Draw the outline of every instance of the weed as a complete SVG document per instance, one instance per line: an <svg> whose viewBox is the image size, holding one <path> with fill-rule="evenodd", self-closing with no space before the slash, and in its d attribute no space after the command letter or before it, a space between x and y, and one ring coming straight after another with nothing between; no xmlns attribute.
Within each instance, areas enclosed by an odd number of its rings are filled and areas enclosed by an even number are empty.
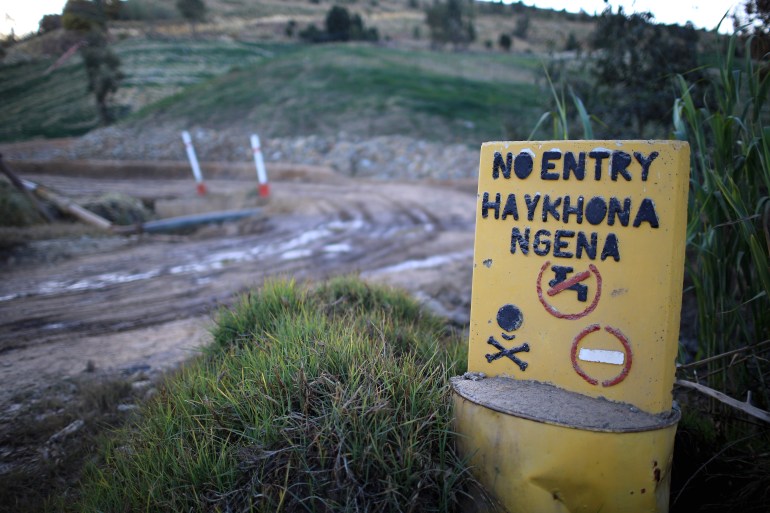
<svg viewBox="0 0 770 513"><path fill-rule="evenodd" d="M39 223L43 221L42 217L30 200L23 194L12 186L10 183L0 180L0 227L21 227Z"/></svg>
<svg viewBox="0 0 770 513"><path fill-rule="evenodd" d="M544 72L553 100L554 109L542 114L529 136L528 140L532 139L545 123L551 120L552 128L552 139L557 140L566 140L570 138L570 131L571 109L565 97L565 89L569 89L569 94L581 125L583 135L583 139L594 139L593 122L594 118L589 115L581 99L562 79L557 86L552 79L547 67L544 66Z"/></svg>
<svg viewBox="0 0 770 513"><path fill-rule="evenodd" d="M750 390L757 405L766 409L770 406L770 396L766 377L770 368L761 354L769 348L759 346L770 338L770 187L770 130L766 100L770 81L758 63L752 62L749 51L743 63L735 62L735 46L738 40L733 36L703 108L696 108L690 86L683 78L679 79L681 95L675 106L675 131L677 137L689 141L692 149L691 187L687 236L689 255L687 269L697 301L698 319L699 358L713 358L699 376L713 386L734 397L746 397ZM731 359L713 357L743 347L747 350Z"/></svg>
<svg viewBox="0 0 770 513"><path fill-rule="evenodd" d="M680 95L674 110L674 129L677 138L689 141L692 155L687 239L688 247L687 276L692 285L686 294L694 294L697 305L698 361L681 369L679 374L767 410L770 406L767 351L770 347L770 177L770 137L769 114L766 103L770 80L762 64L751 60L748 48L743 63L735 60L737 37L731 37L724 59L713 72L702 107L696 107L692 84L679 77ZM766 511L770 438L766 427L714 401L682 396L685 401L685 415L677 442L678 452L673 489L677 491L672 504L686 511L696 504L712 503L715 508L745 511ZM683 483L677 483L676 473L687 476ZM717 480L722 484L719 488L707 483Z"/></svg>

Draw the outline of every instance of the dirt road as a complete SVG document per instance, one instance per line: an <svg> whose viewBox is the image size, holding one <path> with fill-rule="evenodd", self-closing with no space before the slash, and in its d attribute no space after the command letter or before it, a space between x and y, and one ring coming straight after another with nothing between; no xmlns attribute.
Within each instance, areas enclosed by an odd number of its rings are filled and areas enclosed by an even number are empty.
<svg viewBox="0 0 770 513"><path fill-rule="evenodd" d="M234 224L208 227L188 235L150 235L42 242L31 245L17 263L0 267L0 412L10 413L21 394L92 369L117 373L135 368L157 371L177 365L208 340L212 316L221 305L230 305L238 294L275 276L317 281L338 274L358 273L367 280L384 282L407 288L435 310L460 322L467 320L470 297L475 192L473 183L388 183L309 175L272 183L272 195L261 216ZM177 214L190 213L182 210L240 208L256 202L253 180L236 179L209 181L210 197L196 199L189 180L134 180L66 178L48 175L28 177L72 196L83 197L109 191L133 194ZM60 258L50 258L58 250Z"/></svg>

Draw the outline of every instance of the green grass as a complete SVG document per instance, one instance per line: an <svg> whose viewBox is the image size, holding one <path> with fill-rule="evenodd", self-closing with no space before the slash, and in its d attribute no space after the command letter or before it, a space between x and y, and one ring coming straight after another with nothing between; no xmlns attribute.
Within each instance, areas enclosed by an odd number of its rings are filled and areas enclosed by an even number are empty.
<svg viewBox="0 0 770 513"><path fill-rule="evenodd" d="M700 357L707 358L745 347L746 365L735 365L736 358L713 359L708 368L708 384L735 397L744 397L752 390L755 403L765 409L770 408L770 394L767 381L770 373L766 358L767 350L758 345L770 339L770 114L766 103L770 79L764 67L747 57L741 63L734 58L737 39L733 38L702 107L697 107L687 82L680 78L681 97L675 108L675 127L677 137L690 141L692 153L691 188L687 237L690 256L687 269L698 304L698 332Z"/></svg>
<svg viewBox="0 0 770 513"><path fill-rule="evenodd" d="M464 370L464 349L457 338L403 293L364 284L356 279L340 278L313 289L304 289L291 282L275 282L242 298L235 308L221 312L214 334L214 342L204 355L170 380L158 399L147 406L140 421L106 444L102 464L91 468L82 488L82 501L71 508L86 511L453 511L473 482L466 467L456 454L450 424L452 415L447 378Z"/></svg>
<svg viewBox="0 0 770 513"><path fill-rule="evenodd" d="M234 123L259 126L260 130L275 136L318 134L335 134L341 131L363 135L399 134L447 142L465 142L469 144L505 137L504 125L514 120L524 126L531 125L539 113L536 88L531 79L530 71L535 65L534 59L499 55L470 55L398 50L366 46L336 45L302 47L252 67L241 69L191 88L149 107L138 115L139 123L145 117L155 123L180 119L207 126L226 127Z"/></svg>
<svg viewBox="0 0 770 513"><path fill-rule="evenodd" d="M226 73L234 68L251 66L281 51L281 46L227 41L127 39L116 45L116 51L121 58L123 69L127 76L120 85L124 88L159 87L179 86L184 87L198 83Z"/></svg>
<svg viewBox="0 0 770 513"><path fill-rule="evenodd" d="M47 68L53 63L50 59L31 63L0 66L0 96L3 100L0 104L0 140L21 140L36 137L56 137L80 135L99 125L95 102L86 90L87 84L86 72L83 66L70 63L51 73L46 73Z"/></svg>
<svg viewBox="0 0 770 513"><path fill-rule="evenodd" d="M0 65L0 123L0 141L11 141L42 137L50 138L81 135L99 126L99 121L94 98L87 89L86 73L80 58L77 54L54 71L46 72L55 60L47 59L10 65ZM272 48L267 45L222 41L169 41L132 39L114 44L114 50L121 60L125 77L114 103L121 116L132 110L173 94L185 88L223 74L238 66L249 66L279 52L281 48Z"/></svg>
<svg viewBox="0 0 770 513"><path fill-rule="evenodd" d="M674 109L674 130L677 138L689 141L691 148L691 175L688 211L686 275L690 286L684 293L694 295L697 307L698 360L707 360L703 365L692 364L679 370L678 377L701 383L765 410L770 409L770 365L767 358L770 347L770 111L766 102L770 83L767 60L758 62L751 59L747 42L746 59L736 59L737 38L732 37L719 65L711 70L707 92L700 107L692 94L693 86L679 77L680 95ZM686 413L681 426L684 435L676 442L689 450L689 457L680 466L694 465L687 480L690 490L682 488L672 500L675 505L683 492L698 504L707 501L733 511L765 511L767 506L770 435L766 425L708 398L687 396L683 409ZM722 486L709 483L720 475L731 476ZM684 510L688 508L686 499L679 504Z"/></svg>
<svg viewBox="0 0 770 513"><path fill-rule="evenodd" d="M757 63L749 57L736 59L736 38L731 39L718 65L707 69L708 84L696 84L707 93L703 98L694 98L695 85L680 76L677 83L681 95L674 106L673 132L676 138L690 142L691 168L688 215L685 295L694 295L696 304L698 349L695 361L678 369L677 378L694 381L766 410L770 409L770 365L767 357L770 350L770 110L767 99L770 83L767 58ZM672 511L692 511L710 507L715 511L766 511L770 463L770 431L766 424L708 397L679 391L676 396L682 404L683 417L678 429L672 486ZM573 107L578 114L572 128L581 124L584 136L591 137L591 119L577 96L567 97L567 84L550 85L556 108L542 117L539 127L551 122L554 138L569 137L569 110ZM744 55L750 55L748 44Z"/></svg>
<svg viewBox="0 0 770 513"><path fill-rule="evenodd" d="M540 66L534 57L494 53L475 54L401 50L367 45L322 45L254 44L245 42L129 39L113 46L122 63L125 78L115 100L122 116L132 110L129 121L140 126L154 126L160 123L198 125L216 129L239 125L255 127L268 136L334 135L342 131L363 136L398 134L450 143L459 142L475 145L486 140L506 138L511 127L520 127L523 136L542 110L533 72ZM43 74L50 61L0 67L0 95L7 99L0 107L0 141L21 140L37 136L57 137L83 134L99 125L94 102L86 90L85 73L78 56L48 75Z"/></svg>
<svg viewBox="0 0 770 513"><path fill-rule="evenodd" d="M43 217L36 209L34 204L21 192L4 179L0 179L0 227L20 227L32 225L44 221Z"/></svg>

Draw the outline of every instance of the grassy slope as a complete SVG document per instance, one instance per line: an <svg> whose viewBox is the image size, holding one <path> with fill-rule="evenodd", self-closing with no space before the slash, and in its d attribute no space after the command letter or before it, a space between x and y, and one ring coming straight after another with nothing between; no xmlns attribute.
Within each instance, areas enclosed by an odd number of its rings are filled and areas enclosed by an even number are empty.
<svg viewBox="0 0 770 513"><path fill-rule="evenodd" d="M98 126L98 119L94 99L87 89L87 80L80 56L75 56L53 71L46 73L54 59L46 59L11 65L0 65L0 136L0 140L22 140L38 136L53 137L80 135ZM246 43L219 41L194 42L133 39L117 43L113 48L122 61L122 71L126 75L115 103L129 107L142 106L179 91L184 88L218 76L238 65L250 65L264 58L261 47Z"/></svg>
<svg viewBox="0 0 770 513"><path fill-rule="evenodd" d="M481 141L505 137L510 126L532 127L540 112L532 71L540 65L535 57L493 53L480 54L400 50L373 46L341 45L272 45L215 41L159 41L132 39L114 45L126 75L117 102L140 111L132 116L133 123L184 123L216 128L241 124L258 127L265 135L280 136L345 132L363 135L401 134L447 142L462 141L475 144ZM0 68L0 95L7 99L0 107L0 140L19 140L37 136L51 137L77 135L96 127L98 121L92 99L85 88L85 74L78 57L50 74L43 73L51 61L43 61Z"/></svg>
<svg viewBox="0 0 770 513"><path fill-rule="evenodd" d="M336 133L340 131L362 135L401 134L443 141L465 141L473 143L486 139L504 137L504 123L518 119L526 126L532 126L539 112L535 104L536 89L527 70L537 66L535 59L494 54L480 55L397 50L370 46L336 45L321 45L308 47L295 47L292 51L258 65L238 70L199 85L151 106L139 113L138 120L149 118L153 124L181 120L206 126L225 127L235 124L258 126L261 131L274 136Z"/></svg>
<svg viewBox="0 0 770 513"><path fill-rule="evenodd" d="M57 137L82 134L95 127L98 122L97 111L92 97L87 94L86 88L87 80L84 68L80 65L68 64L51 73L45 73L52 60L44 60L35 62L0 67L0 116L0 140L21 140L39 136L48 137Z"/></svg>
<svg viewBox="0 0 770 513"><path fill-rule="evenodd" d="M84 484L82 502L68 506L78 511L437 511L453 511L474 482L453 448L448 377L465 369L464 348L458 339L404 294L379 287L371 287L355 279L339 278L309 292L291 283L275 282L244 298L233 310L221 313L214 335L214 342L205 355L173 379L162 393L145 408L141 420L107 444L102 467L92 467Z"/></svg>
<svg viewBox="0 0 770 513"><path fill-rule="evenodd" d="M202 40L186 40L189 28L178 20L167 21L115 23L115 37L129 37L114 44L126 77L114 101L120 117L133 113L133 121L141 124L150 113L149 123L166 122L219 127L240 123L256 126L265 136L347 132L368 136L395 133L448 142L461 140L474 145L483 140L526 137L542 109L538 91L533 85L532 70L540 67L539 59L528 53L562 48L570 32L583 41L594 25L592 20L531 8L478 4L476 22L478 37L468 53L397 49L426 46L428 33L423 11L406 0L349 3L348 8L364 17L366 25L376 27L395 48L339 46L308 47L290 44L283 30L290 19L297 22L297 32L312 22L321 26L332 1L282 0L208 0L208 20L199 26ZM98 126L95 104L88 90L80 58L76 56L49 75L43 72L54 60L49 58L17 65L0 65L0 141L80 135ZM484 48L487 43L495 47L500 34L513 32L523 15L532 19L526 40L516 38L514 55ZM36 55L45 47L55 47L55 33L20 44L20 54ZM132 0L129 10L136 16L168 8L166 0ZM144 30L151 38L135 37Z"/></svg>

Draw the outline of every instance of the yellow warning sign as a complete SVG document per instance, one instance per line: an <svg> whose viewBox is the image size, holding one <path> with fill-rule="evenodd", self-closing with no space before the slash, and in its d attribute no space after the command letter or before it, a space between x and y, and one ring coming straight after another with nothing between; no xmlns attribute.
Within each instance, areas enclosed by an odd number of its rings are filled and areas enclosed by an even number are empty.
<svg viewBox="0 0 770 513"><path fill-rule="evenodd" d="M503 142L484 143L481 150L476 225L469 361L469 371L545 382L586 395L627 402L651 413L670 411L682 291L690 149L686 143L673 141L552 141L515 143Z"/></svg>

